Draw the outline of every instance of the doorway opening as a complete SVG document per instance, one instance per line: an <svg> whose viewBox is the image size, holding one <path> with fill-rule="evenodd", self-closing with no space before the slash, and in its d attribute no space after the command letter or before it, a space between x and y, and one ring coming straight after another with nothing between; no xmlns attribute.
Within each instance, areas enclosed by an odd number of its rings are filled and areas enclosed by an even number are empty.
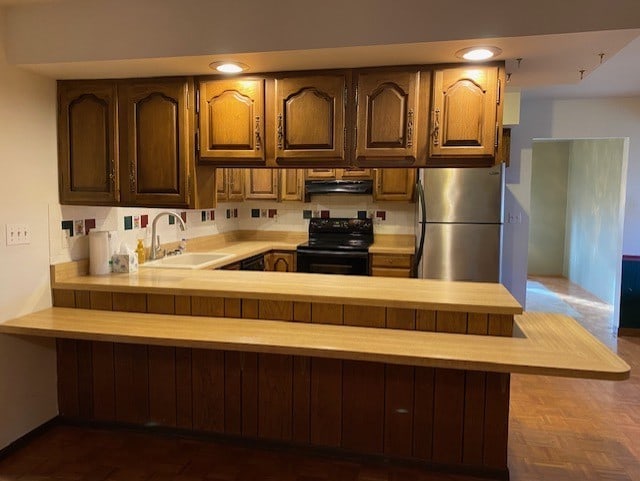
<svg viewBox="0 0 640 481"><path fill-rule="evenodd" d="M610 306L612 329L617 329L621 282L621 267L628 153L628 138L609 138L605 139L534 139L532 157L530 220L528 255L528 274L527 309L539 293L532 277L558 277L567 279Z"/></svg>

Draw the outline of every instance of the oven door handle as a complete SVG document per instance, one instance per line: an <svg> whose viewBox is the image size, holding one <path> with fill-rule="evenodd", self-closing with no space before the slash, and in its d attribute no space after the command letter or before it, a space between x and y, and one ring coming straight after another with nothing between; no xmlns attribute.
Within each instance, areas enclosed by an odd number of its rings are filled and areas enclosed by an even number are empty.
<svg viewBox="0 0 640 481"><path fill-rule="evenodd" d="M323 250L313 250L301 249L297 249L297 254L312 255L321 255L342 257L359 258L368 258L368 252L353 252L345 251Z"/></svg>

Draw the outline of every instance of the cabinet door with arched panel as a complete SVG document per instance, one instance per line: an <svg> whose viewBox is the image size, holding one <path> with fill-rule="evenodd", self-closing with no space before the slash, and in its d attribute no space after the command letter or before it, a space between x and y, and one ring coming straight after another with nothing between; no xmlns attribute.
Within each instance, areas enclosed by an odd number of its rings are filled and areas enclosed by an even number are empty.
<svg viewBox="0 0 640 481"><path fill-rule="evenodd" d="M420 151L424 153L424 138L419 129L423 128L424 120L420 118L418 108L419 74L416 69L404 70L385 70L363 71L357 73L357 114L356 165L412 165L416 163Z"/></svg>
<svg viewBox="0 0 640 481"><path fill-rule="evenodd" d="M493 163L501 131L500 98L501 80L498 67L490 66L475 66L441 69L435 70L433 76L433 99L431 113L430 162L436 165L440 159L446 162L446 157L478 157L477 165L484 163Z"/></svg>
<svg viewBox="0 0 640 481"><path fill-rule="evenodd" d="M182 78L172 79L151 79L123 81L119 86L119 110L121 168L122 201L127 205L169 206L184 207L189 206L193 169L193 145L191 137L193 130L191 120L193 105L189 106L190 92L193 88L189 79Z"/></svg>
<svg viewBox="0 0 640 481"><path fill-rule="evenodd" d="M217 164L250 165L263 165L265 161L264 79L242 78L231 80L203 80L199 82L199 114L198 145L200 162Z"/></svg>
<svg viewBox="0 0 640 481"><path fill-rule="evenodd" d="M58 135L60 202L64 204L113 205L119 202L117 124L116 113L117 91L116 83L112 81L61 81L58 85Z"/></svg>
<svg viewBox="0 0 640 481"><path fill-rule="evenodd" d="M275 128L274 137L276 161L280 166L311 166L315 163L342 165L348 164L347 151L347 135L345 122L347 95L347 76L343 73L312 76L277 78L275 82Z"/></svg>
<svg viewBox="0 0 640 481"><path fill-rule="evenodd" d="M267 271L290 272L296 272L296 263L295 252L276 251L272 251L265 255L266 269Z"/></svg>

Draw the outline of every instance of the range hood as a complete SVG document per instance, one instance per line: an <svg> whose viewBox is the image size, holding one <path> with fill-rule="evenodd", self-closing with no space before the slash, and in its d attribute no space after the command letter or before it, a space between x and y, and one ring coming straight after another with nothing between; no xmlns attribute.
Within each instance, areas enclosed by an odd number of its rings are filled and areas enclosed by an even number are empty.
<svg viewBox="0 0 640 481"><path fill-rule="evenodd" d="M326 194L366 194L371 195L373 192L373 180L307 180L305 183L305 201L309 203L311 195Z"/></svg>

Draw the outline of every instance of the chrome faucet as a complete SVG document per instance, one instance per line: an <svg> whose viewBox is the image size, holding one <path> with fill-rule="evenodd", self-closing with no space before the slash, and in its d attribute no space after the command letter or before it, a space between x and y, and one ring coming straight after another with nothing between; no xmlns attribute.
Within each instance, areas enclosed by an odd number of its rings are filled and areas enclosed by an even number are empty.
<svg viewBox="0 0 640 481"><path fill-rule="evenodd" d="M174 212L168 211L163 211L156 215L152 222L152 241L150 251L149 259L154 260L159 258L158 254L160 250L160 242L159 235L156 235L157 221L158 223L159 218L166 215L167 216L176 218L181 229L183 231L187 228L181 216Z"/></svg>

